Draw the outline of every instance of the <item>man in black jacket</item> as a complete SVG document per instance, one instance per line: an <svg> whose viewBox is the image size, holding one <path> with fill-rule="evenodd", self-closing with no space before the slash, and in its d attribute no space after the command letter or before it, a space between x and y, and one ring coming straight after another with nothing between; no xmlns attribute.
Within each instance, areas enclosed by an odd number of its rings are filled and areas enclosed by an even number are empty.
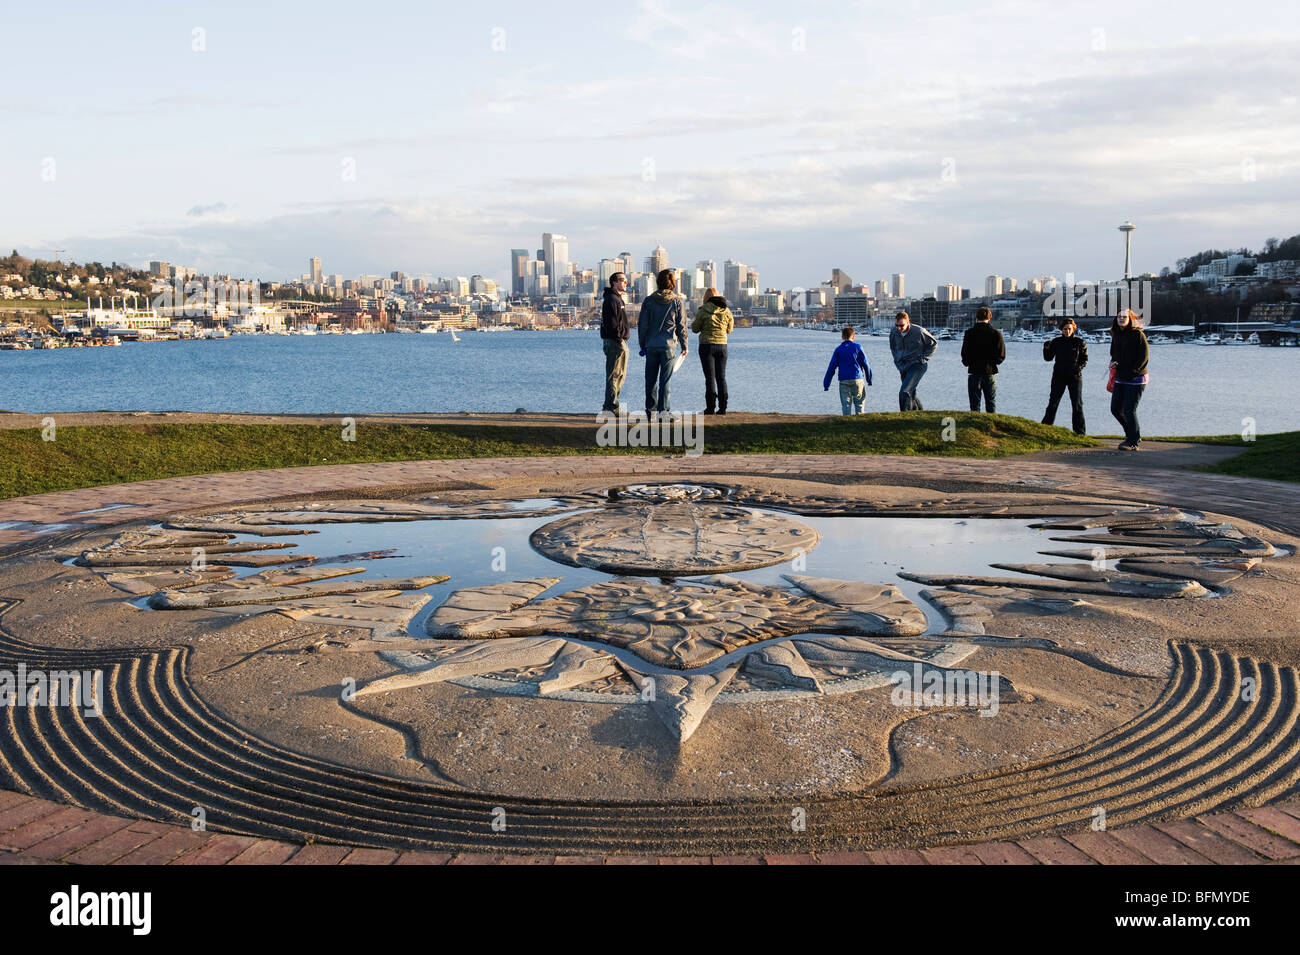
<svg viewBox="0 0 1300 955"><path fill-rule="evenodd" d="M1055 362L1051 380L1049 401L1042 423L1052 425L1063 393L1068 387L1072 408L1072 425L1074 433L1081 435L1086 433L1082 399L1081 372L1088 362L1087 344L1076 335L1076 326L1073 318L1063 317L1057 323L1062 335L1043 343L1043 360Z"/></svg>
<svg viewBox="0 0 1300 955"><path fill-rule="evenodd" d="M631 335L625 308L624 295L627 285L627 279L624 273L618 272L611 275L610 284L604 292L600 330L605 357L605 376L606 380L603 410L617 415L620 395L625 379L628 355L627 341Z"/></svg>
<svg viewBox="0 0 1300 955"><path fill-rule="evenodd" d="M1005 343L1001 332L991 325L991 310L986 306L980 306L976 312L976 324L967 330L964 336L961 354L962 363L968 368L968 392L971 411L980 411L980 394L984 394L985 408L988 413L996 413L996 378L998 367L1006 358Z"/></svg>

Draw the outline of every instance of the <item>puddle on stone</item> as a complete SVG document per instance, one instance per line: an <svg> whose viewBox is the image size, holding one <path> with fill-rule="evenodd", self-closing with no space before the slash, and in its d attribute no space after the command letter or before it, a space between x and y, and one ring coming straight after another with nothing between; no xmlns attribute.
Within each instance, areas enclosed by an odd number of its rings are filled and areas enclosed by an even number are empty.
<svg viewBox="0 0 1300 955"><path fill-rule="evenodd" d="M100 513L118 509L137 507L141 505L126 503L112 503L102 507L76 512L76 516L86 515Z"/></svg>
<svg viewBox="0 0 1300 955"><path fill-rule="evenodd" d="M0 523L0 530L22 530L29 531L34 535L44 535L79 526L74 523L58 523L48 524L20 521Z"/></svg>
<svg viewBox="0 0 1300 955"><path fill-rule="evenodd" d="M1043 563L1039 550L1052 547L1049 530L1030 528L1031 520L901 517L794 517L818 532L821 540L795 567L790 561L729 575L764 586L787 586L783 573L894 585L927 614L927 634L947 629L943 615L919 595L926 586L896 577L899 571L932 574L958 574L1016 577L1042 582L1042 578L989 567L994 562ZM557 519L555 515L526 517L300 525L317 532L309 539L290 537L304 550L337 565L334 555L396 549L390 558L349 562L366 569L354 578L381 578L449 574L450 581L427 588L432 600L412 620L407 630L414 636L425 636L425 620L453 590L534 577L558 577L560 582L542 594L541 599L614 577L601 571L557 563L534 550L528 540L533 531ZM232 568L240 578L271 568ZM241 542L275 540L251 535L238 535ZM209 555L209 563L220 564L220 555ZM646 578L666 583L674 578ZM760 514L765 509L745 508Z"/></svg>

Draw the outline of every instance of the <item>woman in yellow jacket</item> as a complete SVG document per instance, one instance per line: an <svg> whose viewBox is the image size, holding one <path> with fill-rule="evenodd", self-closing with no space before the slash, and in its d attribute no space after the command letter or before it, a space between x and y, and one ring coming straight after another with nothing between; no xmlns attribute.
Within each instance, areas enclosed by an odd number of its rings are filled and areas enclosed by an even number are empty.
<svg viewBox="0 0 1300 955"><path fill-rule="evenodd" d="M725 299L713 287L705 289L705 300L693 321L691 331L699 333L699 352L704 372L706 391L706 407L703 414L726 414L728 397L725 375L727 356L727 339L734 326L734 319Z"/></svg>

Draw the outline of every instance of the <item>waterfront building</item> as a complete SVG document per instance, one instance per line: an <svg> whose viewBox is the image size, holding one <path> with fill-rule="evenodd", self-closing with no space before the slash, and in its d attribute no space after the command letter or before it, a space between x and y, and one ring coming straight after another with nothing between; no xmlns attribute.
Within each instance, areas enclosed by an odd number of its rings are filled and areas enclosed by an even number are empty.
<svg viewBox="0 0 1300 955"><path fill-rule="evenodd" d="M860 292L843 291L836 294L834 301L835 323L840 326L850 325L863 328L869 324L872 313L871 304L869 296Z"/></svg>

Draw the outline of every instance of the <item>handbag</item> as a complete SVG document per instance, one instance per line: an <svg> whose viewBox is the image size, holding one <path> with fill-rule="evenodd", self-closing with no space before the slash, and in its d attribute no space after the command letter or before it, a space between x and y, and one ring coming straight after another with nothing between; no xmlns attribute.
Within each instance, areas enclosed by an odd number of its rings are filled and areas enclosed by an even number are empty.
<svg viewBox="0 0 1300 955"><path fill-rule="evenodd" d="M1105 391L1113 393L1116 380L1117 367L1110 367Z"/></svg>

